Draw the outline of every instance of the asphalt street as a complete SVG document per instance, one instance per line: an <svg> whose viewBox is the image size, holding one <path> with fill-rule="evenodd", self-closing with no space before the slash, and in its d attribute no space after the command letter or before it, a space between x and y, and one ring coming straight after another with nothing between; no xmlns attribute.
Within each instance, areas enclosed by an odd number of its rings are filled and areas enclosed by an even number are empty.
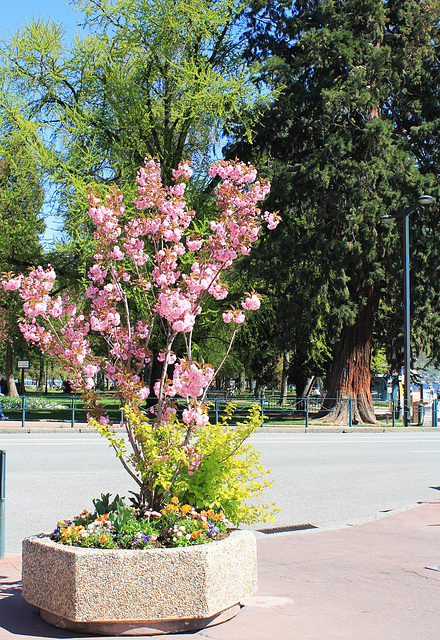
<svg viewBox="0 0 440 640"><path fill-rule="evenodd" d="M263 499L275 503L280 510L276 517L276 523L258 523L253 529L311 524L323 529L331 529L366 522L422 502L440 502L440 432L385 433L305 433L259 432L251 438L255 448L262 452L262 464L271 468L272 488L267 489ZM105 441L94 433L61 433L1 434L0 449L6 451L5 513L6 525L6 553L21 553L21 540L28 535L53 530L57 521L77 514L85 508L92 509L92 499L103 493L126 495L136 488Z"/></svg>

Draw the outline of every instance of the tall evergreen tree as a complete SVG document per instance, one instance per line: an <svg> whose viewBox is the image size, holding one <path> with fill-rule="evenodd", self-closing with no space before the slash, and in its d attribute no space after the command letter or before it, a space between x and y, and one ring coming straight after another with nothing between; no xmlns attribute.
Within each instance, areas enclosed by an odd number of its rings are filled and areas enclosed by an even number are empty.
<svg viewBox="0 0 440 640"><path fill-rule="evenodd" d="M369 423L375 422L370 390L370 364L374 328L379 309L387 309L387 327L402 325L401 302L395 295L403 290L397 265L401 264L400 236L395 226L388 227L381 221L384 215L394 215L425 191L436 197L440 194L438 154L440 108L438 98L440 85L438 61L440 2L415 0L318 0L308 1L256 0L250 13L250 58L266 60L263 79L284 88L281 97L265 113L249 155L261 155L273 176L272 207L280 208L286 227L293 230L290 246L283 245L283 254L274 245L270 248L286 278L291 278L290 266L307 257L311 268L301 274L316 288L307 287L311 308L319 297L328 338L334 346L328 381L327 405L335 422L346 419L346 398L356 398L356 420ZM429 236L433 228L430 213L412 218L414 250L424 232L425 240L417 247L429 255L431 273L419 260L420 275L427 283L440 264L439 254ZM432 309L438 304L437 287L430 287L424 294ZM392 338L395 361L403 341ZM426 326L417 326L426 338L430 331Z"/></svg>

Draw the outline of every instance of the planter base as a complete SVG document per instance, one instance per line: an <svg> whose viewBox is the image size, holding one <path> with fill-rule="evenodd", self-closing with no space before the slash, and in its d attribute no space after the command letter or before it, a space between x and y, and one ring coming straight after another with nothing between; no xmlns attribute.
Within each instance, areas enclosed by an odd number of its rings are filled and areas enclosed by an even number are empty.
<svg viewBox="0 0 440 640"><path fill-rule="evenodd" d="M120 622L120 621L76 622L40 609L40 615L43 620L49 624L58 628L88 634L115 636L142 636L168 634L195 631L220 624L229 620L235 616L240 610L240 605L237 604L220 613L206 618L191 619L135 621Z"/></svg>
<svg viewBox="0 0 440 640"><path fill-rule="evenodd" d="M153 635L196 630L221 623L235 616L240 608L240 601L257 591L256 537L249 531L238 530L230 533L226 538L206 544L169 549L156 548L143 550L109 549L96 549L67 546L53 542L48 535L34 536L23 541L22 566L22 594L25 600L40 609L41 617L49 624L72 631L101 635Z"/></svg>

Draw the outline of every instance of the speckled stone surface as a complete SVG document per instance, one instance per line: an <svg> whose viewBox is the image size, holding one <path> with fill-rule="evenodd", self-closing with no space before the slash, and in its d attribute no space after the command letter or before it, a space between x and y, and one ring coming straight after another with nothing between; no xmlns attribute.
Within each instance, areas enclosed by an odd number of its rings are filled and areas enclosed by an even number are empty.
<svg viewBox="0 0 440 640"><path fill-rule="evenodd" d="M22 567L22 595L29 603L51 613L71 621L84 622L99 621L103 622L167 620L199 618L208 618L236 604L257 591L256 539L251 531L233 531L227 538L207 544L173 549L125 550L105 550L70 547L53 542L45 535L34 536L23 540Z"/></svg>

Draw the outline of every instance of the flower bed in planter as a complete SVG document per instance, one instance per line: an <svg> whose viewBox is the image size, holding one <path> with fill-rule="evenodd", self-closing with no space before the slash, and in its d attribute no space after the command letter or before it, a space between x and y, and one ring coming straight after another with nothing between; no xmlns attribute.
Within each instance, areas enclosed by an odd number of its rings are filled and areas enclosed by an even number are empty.
<svg viewBox="0 0 440 640"><path fill-rule="evenodd" d="M140 550L114 549L95 549L65 546L52 541L48 535L33 536L23 541L22 568L23 597L30 603L38 607L42 618L53 625L70 630L105 635L150 635L198 629L225 621L238 613L240 601L257 590L256 540L252 532L236 530L223 539L206 544L168 549L157 548Z"/></svg>

